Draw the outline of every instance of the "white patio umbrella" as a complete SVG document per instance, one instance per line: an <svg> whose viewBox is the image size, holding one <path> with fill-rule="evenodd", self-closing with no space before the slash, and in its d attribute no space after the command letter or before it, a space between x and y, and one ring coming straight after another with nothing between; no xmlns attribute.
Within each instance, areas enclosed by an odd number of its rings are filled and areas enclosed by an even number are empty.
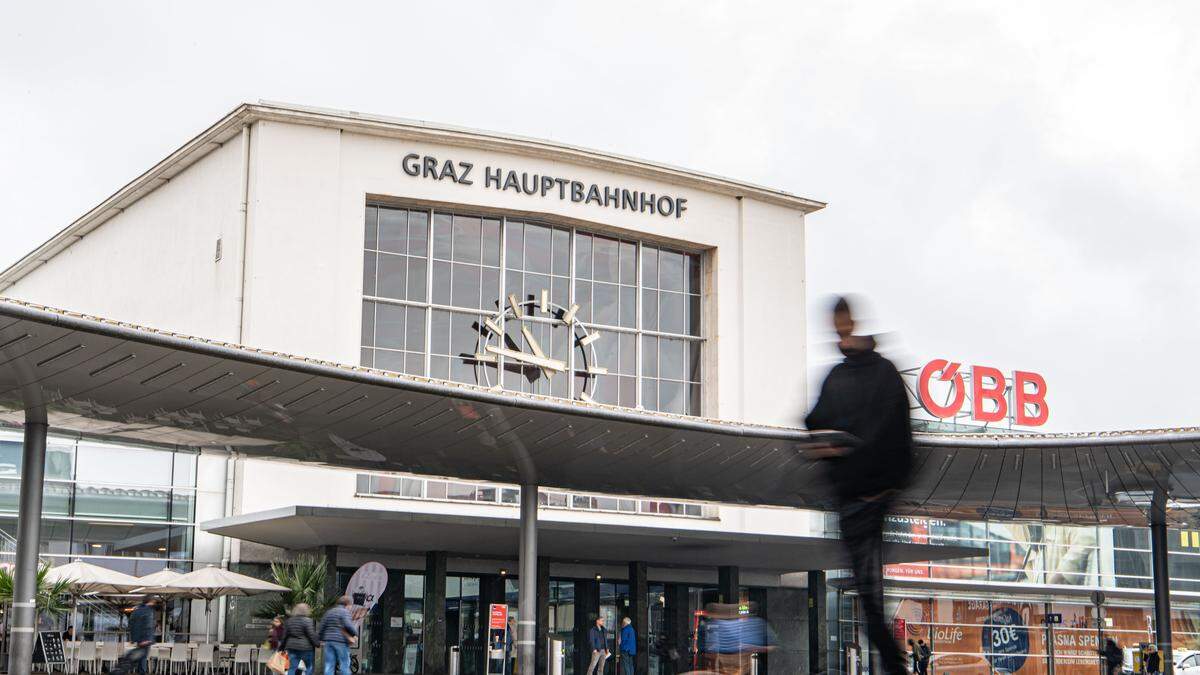
<svg viewBox="0 0 1200 675"><path fill-rule="evenodd" d="M137 578L117 571L82 561L77 561L51 568L47 573L47 580L55 583L66 580L71 584L72 592L79 595L91 593L104 594L114 594L127 593L142 586L143 582Z"/></svg>
<svg viewBox="0 0 1200 675"><path fill-rule="evenodd" d="M179 597L187 597L185 592L170 592L170 590L164 589L164 585L180 577L183 573L169 568L165 568L159 571L137 578L142 586L135 590L142 593L152 593L158 595L171 595ZM162 602L162 639L165 643L167 624L167 610L166 603Z"/></svg>
<svg viewBox="0 0 1200 675"><path fill-rule="evenodd" d="M51 568L47 573L47 581L54 583L66 580L70 585L72 600L72 611L70 625L74 627L77 615L78 600L80 596L92 594L116 594L127 593L139 587L142 582L137 578L120 572L82 561L77 561Z"/></svg>
<svg viewBox="0 0 1200 675"><path fill-rule="evenodd" d="M205 600L205 637L209 639L210 603L214 598L222 596L249 596L272 592L287 592L289 588L277 584L209 565L209 566L179 576L159 586L146 591L167 594L178 591L178 594Z"/></svg>

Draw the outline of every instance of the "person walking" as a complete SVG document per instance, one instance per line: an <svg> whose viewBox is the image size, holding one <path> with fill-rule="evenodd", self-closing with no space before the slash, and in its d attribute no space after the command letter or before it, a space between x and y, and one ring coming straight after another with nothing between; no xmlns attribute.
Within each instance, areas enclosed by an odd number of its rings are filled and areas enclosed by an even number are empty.
<svg viewBox="0 0 1200 675"><path fill-rule="evenodd" d="M128 666L128 672L147 673L146 663L150 647L155 641L155 608L158 602L157 596L148 595L143 598L142 603L131 613L129 620L129 631L130 641L135 645L124 656Z"/></svg>
<svg viewBox="0 0 1200 675"><path fill-rule="evenodd" d="M1122 667L1123 655L1123 651L1112 638L1107 638L1104 648L1098 651L1103 658L1108 675L1120 675Z"/></svg>
<svg viewBox="0 0 1200 675"><path fill-rule="evenodd" d="M928 675L931 656L931 650L924 642L922 638L917 641L917 672L921 675Z"/></svg>
<svg viewBox="0 0 1200 675"><path fill-rule="evenodd" d="M604 675L604 667L609 655L607 644L607 633L601 617L597 617L593 625L588 632L588 644L591 650L591 659L584 675Z"/></svg>
<svg viewBox="0 0 1200 675"><path fill-rule="evenodd" d="M913 446L908 395L895 365L875 351L875 339L854 334L855 323L848 300L839 297L833 308L833 321L844 360L832 369L824 382L817 403L806 419L808 429L842 431L855 439L845 445L812 449L810 457L827 461L838 508L842 537L849 555L854 582L866 620L867 634L881 657L882 670L889 675L906 674L903 654L885 621L882 575L882 533L884 520L900 490L907 486L913 466Z"/></svg>
<svg viewBox="0 0 1200 675"><path fill-rule="evenodd" d="M637 636L630 617L625 617L622 622L622 627L619 636L620 643L619 648L621 666L623 675L634 675L637 650Z"/></svg>
<svg viewBox="0 0 1200 675"><path fill-rule="evenodd" d="M908 639L907 644L909 648L909 654L912 673L916 674L919 673L919 662L920 664L919 653L916 644L913 639Z"/></svg>
<svg viewBox="0 0 1200 675"><path fill-rule="evenodd" d="M313 675L315 651L319 641L311 615L311 607L305 603L297 603L292 609L291 614L283 624L282 635L279 639L277 650L286 652L288 659L288 675L296 675L300 662L304 663L306 675Z"/></svg>
<svg viewBox="0 0 1200 675"><path fill-rule="evenodd" d="M517 626L515 617L509 616L507 623L505 649L507 657L507 675L514 675L517 671L517 653L514 648Z"/></svg>
<svg viewBox="0 0 1200 675"><path fill-rule="evenodd" d="M1144 672L1148 675L1158 674L1162 671L1161 662L1161 655L1155 644L1152 643L1147 645L1143 658Z"/></svg>
<svg viewBox="0 0 1200 675"><path fill-rule="evenodd" d="M319 637L323 645L324 675L335 675L335 666L337 675L350 675L350 658L349 647L357 638L358 634L348 609L352 602L350 596L341 596L334 607L327 611L321 620L318 632Z"/></svg>
<svg viewBox="0 0 1200 675"><path fill-rule="evenodd" d="M284 622L282 616L275 616L271 622L268 634L267 642L271 650L276 651L283 651L280 646L284 629L283 624Z"/></svg>

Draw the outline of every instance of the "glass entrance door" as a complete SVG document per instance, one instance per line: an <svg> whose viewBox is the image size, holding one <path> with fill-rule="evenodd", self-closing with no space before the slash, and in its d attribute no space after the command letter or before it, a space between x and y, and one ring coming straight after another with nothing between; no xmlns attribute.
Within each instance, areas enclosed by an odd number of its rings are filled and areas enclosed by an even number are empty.
<svg viewBox="0 0 1200 675"><path fill-rule="evenodd" d="M620 583L600 582L599 587L600 592L599 607L599 614L608 632L608 650L611 655L605 665L605 675L614 675L619 672L618 667L618 650L616 640L616 634L620 631L622 619L629 615L630 610L629 583Z"/></svg>
<svg viewBox="0 0 1200 675"><path fill-rule="evenodd" d="M551 580L549 587L549 637L563 642L564 665L563 675L575 675L575 624L576 602L575 596L576 588L574 581Z"/></svg>
<svg viewBox="0 0 1200 675"><path fill-rule="evenodd" d="M460 675L484 675L484 646L480 640L480 578L476 576L448 576L446 578L446 641L447 649L458 645L460 653Z"/></svg>

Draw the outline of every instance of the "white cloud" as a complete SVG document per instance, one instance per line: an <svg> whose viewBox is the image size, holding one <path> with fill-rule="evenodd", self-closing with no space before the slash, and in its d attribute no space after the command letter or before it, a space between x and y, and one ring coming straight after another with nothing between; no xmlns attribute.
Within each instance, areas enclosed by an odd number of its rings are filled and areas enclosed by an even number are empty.
<svg viewBox="0 0 1200 675"><path fill-rule="evenodd" d="M273 99L427 119L564 140L756 181L831 203L809 220L809 278L814 300L834 291L857 290L871 297L878 325L896 334L896 351L913 359L944 355L1003 367L1041 370L1051 382L1057 429L1112 428L1199 423L1191 381L1200 361L1191 348L1197 332L1200 190L1200 50L1193 36L1200 14L1196 3L978 2L613 2L597 5L554 3L322 3L9 3L0 12L0 211L8 261L14 260L242 100ZM812 304L813 339L823 336L822 302Z"/></svg>

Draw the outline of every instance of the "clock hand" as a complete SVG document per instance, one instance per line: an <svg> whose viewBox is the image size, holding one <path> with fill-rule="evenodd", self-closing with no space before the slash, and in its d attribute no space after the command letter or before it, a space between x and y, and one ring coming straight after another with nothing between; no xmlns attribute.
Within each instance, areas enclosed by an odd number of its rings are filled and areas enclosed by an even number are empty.
<svg viewBox="0 0 1200 675"><path fill-rule="evenodd" d="M566 370L566 365L563 361L526 354L522 352L492 345L487 345L485 348L487 352L545 368L561 372Z"/></svg>
<svg viewBox="0 0 1200 675"><path fill-rule="evenodd" d="M527 326L522 326L521 331L536 356L540 358L546 358L545 354ZM551 370L543 367L542 370L548 380L552 375Z"/></svg>

